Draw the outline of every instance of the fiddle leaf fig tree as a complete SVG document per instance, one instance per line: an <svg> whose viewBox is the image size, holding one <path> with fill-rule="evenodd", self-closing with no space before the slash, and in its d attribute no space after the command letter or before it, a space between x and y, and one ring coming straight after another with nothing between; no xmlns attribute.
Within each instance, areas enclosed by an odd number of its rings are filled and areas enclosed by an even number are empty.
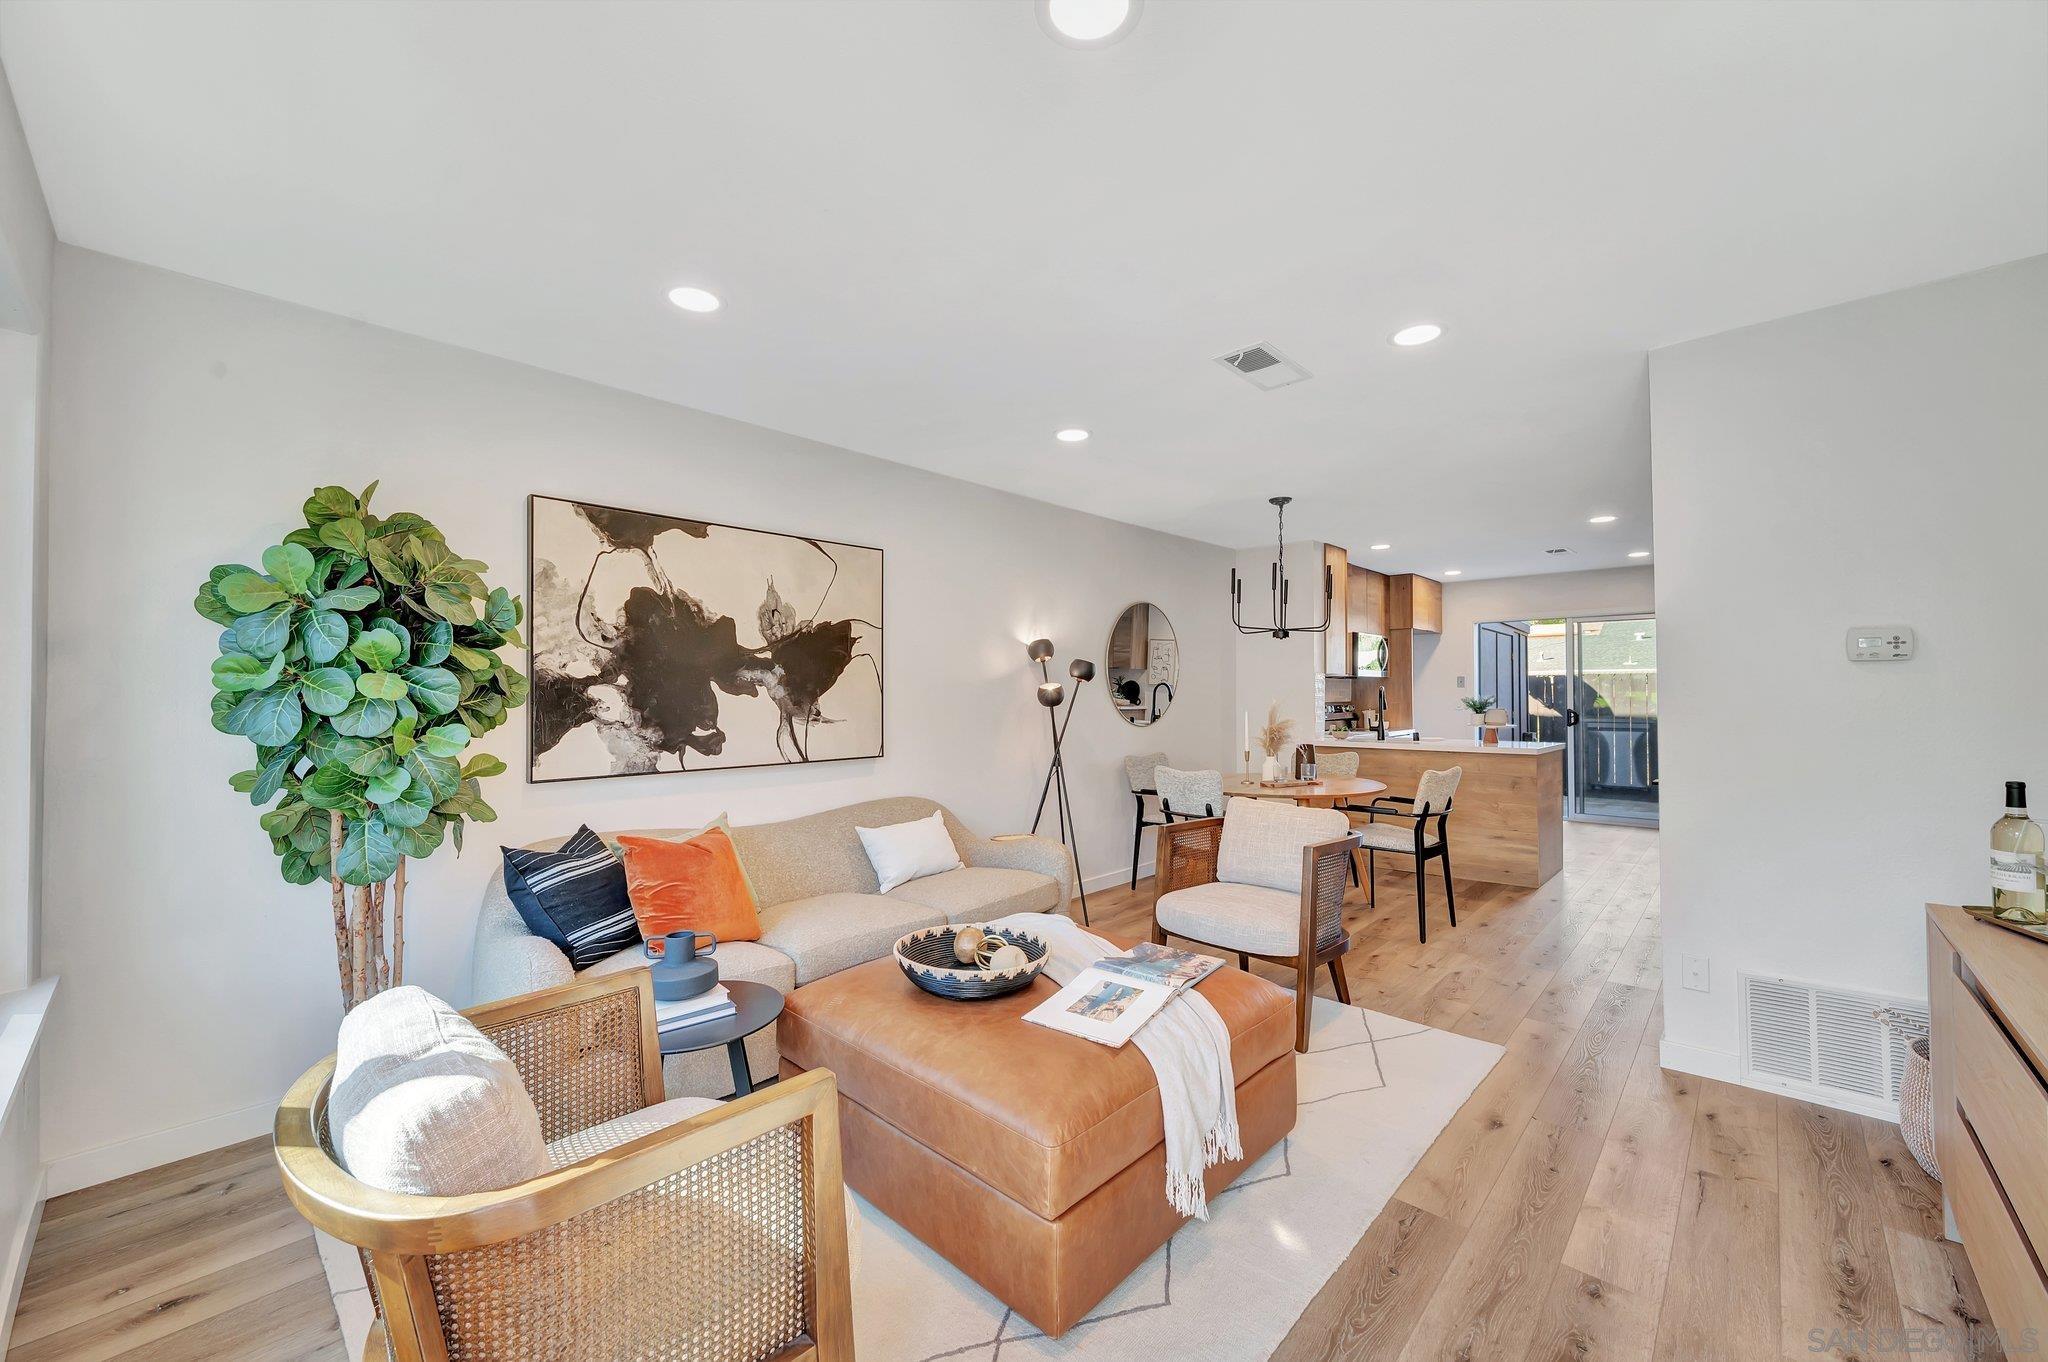
<svg viewBox="0 0 2048 1362"><path fill-rule="evenodd" d="M521 645L522 603L481 578L486 565L454 554L434 524L415 514L372 515L373 484L357 496L340 487L320 487L303 505L305 525L262 552L259 567L231 563L214 568L193 602L200 615L223 627L212 669L212 725L253 743L256 763L229 781L263 811L258 820L289 884L329 883L344 1008L402 980L406 860L429 856L448 840L460 851L464 824L495 819L480 782L507 769L498 757L469 751L472 739L497 728L528 695L528 679L496 656L498 648Z"/></svg>

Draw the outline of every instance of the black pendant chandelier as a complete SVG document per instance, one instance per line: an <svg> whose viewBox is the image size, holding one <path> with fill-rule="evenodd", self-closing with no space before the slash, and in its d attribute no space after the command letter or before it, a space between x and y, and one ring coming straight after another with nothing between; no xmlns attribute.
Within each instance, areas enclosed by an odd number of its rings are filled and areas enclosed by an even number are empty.
<svg viewBox="0 0 2048 1362"><path fill-rule="evenodd" d="M1268 498L1276 508L1278 519L1278 552L1271 571L1272 624L1268 626L1247 625L1242 618L1242 582L1235 568L1231 569L1230 584L1233 623L1241 634L1268 634L1277 639L1284 639L1292 633L1321 633L1329 628L1333 595L1333 577L1327 562L1323 565L1323 608L1321 622L1313 625L1290 626L1288 622L1289 588L1284 566L1284 508L1293 498L1285 496Z"/></svg>

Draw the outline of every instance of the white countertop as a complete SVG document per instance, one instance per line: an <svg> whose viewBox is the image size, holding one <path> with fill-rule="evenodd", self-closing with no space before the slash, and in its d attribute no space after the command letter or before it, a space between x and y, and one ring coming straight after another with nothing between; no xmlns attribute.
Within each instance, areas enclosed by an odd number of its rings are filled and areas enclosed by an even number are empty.
<svg viewBox="0 0 2048 1362"><path fill-rule="evenodd" d="M1391 738L1383 743L1369 735L1328 737L1316 745L1334 747L1376 748L1469 754L1532 755L1563 750L1564 744L1552 742L1503 741L1497 744L1483 744L1471 739L1437 738L1408 739Z"/></svg>

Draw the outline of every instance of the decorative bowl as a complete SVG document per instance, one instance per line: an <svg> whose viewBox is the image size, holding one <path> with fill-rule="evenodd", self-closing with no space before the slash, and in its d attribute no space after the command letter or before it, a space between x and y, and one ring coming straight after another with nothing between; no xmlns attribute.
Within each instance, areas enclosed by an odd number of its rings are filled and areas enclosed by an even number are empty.
<svg viewBox="0 0 2048 1362"><path fill-rule="evenodd" d="M1044 941L1035 936L1015 930L987 931L987 935L1024 950L1029 962L1022 968L1000 971L961 965L954 953L954 936L961 927L981 924L958 924L921 929L905 935L895 943L893 954L902 971L916 986L934 995L957 1000L977 1000L998 997L1026 987L1039 975L1049 952Z"/></svg>

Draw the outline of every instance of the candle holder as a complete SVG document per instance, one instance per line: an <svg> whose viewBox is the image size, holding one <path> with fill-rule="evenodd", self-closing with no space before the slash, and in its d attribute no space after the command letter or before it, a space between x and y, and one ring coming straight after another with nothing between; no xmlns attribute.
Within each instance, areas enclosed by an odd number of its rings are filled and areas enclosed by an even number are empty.
<svg viewBox="0 0 2048 1362"><path fill-rule="evenodd" d="M1051 680L1047 664L1055 649L1050 640L1038 638L1027 646L1027 657L1040 668L1042 681L1036 688L1037 700L1047 710L1053 753L1044 781L1031 829L1034 834L1039 830L1049 793L1053 795L1060 842L1070 850L1075 868L1076 886L1085 925L1092 925L1079 864L1077 831L1073 817L1063 761L1064 734L1074 712L1065 685ZM1074 659L1067 672L1074 683L1073 696L1095 676L1095 664L1087 659ZM1059 712L1064 703L1067 711L1063 717Z"/></svg>

